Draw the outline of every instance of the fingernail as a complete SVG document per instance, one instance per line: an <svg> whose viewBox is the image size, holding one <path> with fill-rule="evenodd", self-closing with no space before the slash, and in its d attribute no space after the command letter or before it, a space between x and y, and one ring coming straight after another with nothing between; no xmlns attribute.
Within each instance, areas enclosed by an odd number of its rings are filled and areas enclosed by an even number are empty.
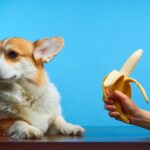
<svg viewBox="0 0 150 150"><path fill-rule="evenodd" d="M117 112L117 116L118 115L121 113Z"/></svg>

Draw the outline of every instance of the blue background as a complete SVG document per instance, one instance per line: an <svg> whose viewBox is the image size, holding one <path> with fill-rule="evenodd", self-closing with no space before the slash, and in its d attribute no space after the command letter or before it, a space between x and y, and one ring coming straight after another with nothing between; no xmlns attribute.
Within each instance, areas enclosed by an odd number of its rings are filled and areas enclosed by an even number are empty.
<svg viewBox="0 0 150 150"><path fill-rule="evenodd" d="M128 56L135 50L141 47L144 51L142 59L133 72L132 77L136 78L145 88L149 96L150 96L150 34L150 1L140 0L93 0L0 0L0 37L1 39L14 36L22 37L34 41L34 40L57 35L65 38L65 46L61 53L50 63L46 64L46 68L52 80L56 85L61 93L62 97L62 101L63 113L66 119L71 122L83 125L103 126L116 125L126 125L108 117L107 113L104 109L102 98L101 82L104 76L113 69L119 69ZM138 89L133 84L133 100L142 108L149 110L150 106L146 104Z"/></svg>

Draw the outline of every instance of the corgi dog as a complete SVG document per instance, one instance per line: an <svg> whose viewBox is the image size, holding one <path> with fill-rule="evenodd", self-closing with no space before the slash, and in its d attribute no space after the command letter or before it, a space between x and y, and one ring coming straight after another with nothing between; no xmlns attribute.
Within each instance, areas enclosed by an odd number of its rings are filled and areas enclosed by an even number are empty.
<svg viewBox="0 0 150 150"><path fill-rule="evenodd" d="M66 122L61 113L60 99L60 95L57 89L54 84L50 81L46 72L43 65L52 59L63 48L64 44L64 40L59 37L52 37L39 40L33 42L26 40L22 38L10 38L0 41L0 131L2 135L9 136L13 138L40 138L46 134L54 134L76 135L80 135L84 133L84 129L78 125L74 125L70 123Z"/></svg>

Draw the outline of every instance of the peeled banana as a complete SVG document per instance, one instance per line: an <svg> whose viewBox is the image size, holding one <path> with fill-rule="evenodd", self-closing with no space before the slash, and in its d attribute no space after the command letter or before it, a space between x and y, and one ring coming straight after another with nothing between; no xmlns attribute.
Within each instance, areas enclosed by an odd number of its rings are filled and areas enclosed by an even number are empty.
<svg viewBox="0 0 150 150"><path fill-rule="evenodd" d="M103 92L103 96L105 101L108 101L108 97L113 91L118 90L122 92L127 95L127 96L131 98L132 91L131 88L130 83L132 82L136 84L140 90L147 103L148 103L148 98L146 93L143 87L134 79L129 77L129 76L136 65L137 63L140 59L142 55L143 50L140 49L136 51L129 57L120 70L121 71L114 70L107 75L103 80L102 84ZM115 101L116 109L119 113L119 118L123 121L127 123L130 123L129 119L127 118L123 112L119 103L120 102Z"/></svg>

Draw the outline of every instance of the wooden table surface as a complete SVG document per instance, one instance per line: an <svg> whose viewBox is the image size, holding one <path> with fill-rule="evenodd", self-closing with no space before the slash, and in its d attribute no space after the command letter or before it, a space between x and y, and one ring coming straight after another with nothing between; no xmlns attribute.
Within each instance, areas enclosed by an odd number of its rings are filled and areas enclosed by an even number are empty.
<svg viewBox="0 0 150 150"><path fill-rule="evenodd" d="M21 140L16 140L9 138L0 138L0 150L10 150L8 149L15 150L66 150L85 150L83 149L90 150L97 150L95 149L102 150L107 150L111 149L111 150L115 149L123 150L127 149L128 150L150 150L150 131L140 128L132 126L125 126L123 127L113 126L105 127L85 127L86 131L84 135L82 137L70 136L56 135L52 135L45 137L41 139Z"/></svg>

